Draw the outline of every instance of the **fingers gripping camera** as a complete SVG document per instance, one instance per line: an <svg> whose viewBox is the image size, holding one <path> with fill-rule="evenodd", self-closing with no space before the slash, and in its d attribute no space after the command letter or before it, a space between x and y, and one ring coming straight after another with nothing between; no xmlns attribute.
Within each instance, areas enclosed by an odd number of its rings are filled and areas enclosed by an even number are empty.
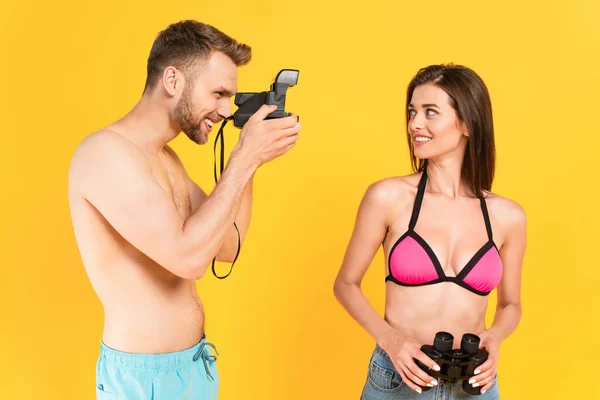
<svg viewBox="0 0 600 400"><path fill-rule="evenodd" d="M267 92L245 92L237 93L234 100L235 105L239 107L237 111L230 117L224 120L215 138L215 145L214 149L215 153L214 174L215 183L218 183L218 177L223 173L225 164L225 157L224 128L226 123L232 118L236 127L241 128L264 104L269 105L276 105L278 108L264 119L282 118L292 115L285 111L285 104L287 89L291 86L295 86L298 81L299 70L284 69L279 72L271 86L271 90ZM216 256L212 262L212 271L215 276L220 279L224 279L230 275L239 255L241 242L239 231L236 224L233 223L238 235L238 249L229 271L226 275L222 276L218 275L215 268ZM220 152L219 175L217 172L217 143L220 141L221 147Z"/></svg>
<svg viewBox="0 0 600 400"><path fill-rule="evenodd" d="M266 119L282 118L291 115L285 109L285 104L287 89L298 84L299 70L284 69L279 72L276 77L274 82L271 86L271 90L267 92L241 92L236 94L234 102L238 109L233 116L234 125L239 128L243 127L250 117L264 104L277 106L276 110L268 115Z"/></svg>

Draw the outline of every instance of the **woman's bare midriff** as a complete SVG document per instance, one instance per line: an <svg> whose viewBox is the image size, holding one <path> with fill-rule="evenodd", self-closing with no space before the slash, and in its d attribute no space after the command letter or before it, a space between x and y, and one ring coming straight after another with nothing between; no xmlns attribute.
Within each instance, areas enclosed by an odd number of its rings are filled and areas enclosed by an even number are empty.
<svg viewBox="0 0 600 400"><path fill-rule="evenodd" d="M454 337L454 349L459 347L463 333L472 333L476 334L486 329L485 316L488 298L472 293L450 281L426 286L410 287L399 286L391 282L386 282L385 320L394 328L407 337L412 338L423 344L432 344L436 333L440 331L450 332Z"/></svg>

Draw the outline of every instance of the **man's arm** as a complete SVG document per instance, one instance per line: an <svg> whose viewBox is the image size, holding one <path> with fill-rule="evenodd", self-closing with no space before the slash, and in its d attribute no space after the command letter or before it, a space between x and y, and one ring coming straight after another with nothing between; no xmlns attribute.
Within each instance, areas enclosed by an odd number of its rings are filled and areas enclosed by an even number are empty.
<svg viewBox="0 0 600 400"><path fill-rule="evenodd" d="M250 178L245 188L241 205L235 218L235 223L239 231L240 247L243 243L250 225L253 195L253 183L254 173ZM226 262L233 262L238 250L238 234L233 224L227 233L223 245L217 254L217 261ZM192 214L204 202L208 195L192 180L186 175L192 207Z"/></svg>
<svg viewBox="0 0 600 400"><path fill-rule="evenodd" d="M79 188L82 197L98 210L112 227L126 240L140 251L166 269L179 276L188 279L198 279L203 276L209 264L222 247L238 213L246 187L259 166L284 154L295 145L301 127L295 116L269 120L264 119L277 107L264 105L248 120L240 133L240 139L231 154L228 164L214 190L185 221L179 214L171 198L154 178L152 168L137 148L128 140L116 133L104 132L89 136L79 147L74 155L69 173L69 182Z"/></svg>
<svg viewBox="0 0 600 400"><path fill-rule="evenodd" d="M223 244L238 212L244 191L257 167L242 158L233 154L227 167L215 189L188 219L184 220L178 213L172 200L152 176L152 169L143 156L127 141L117 134L103 134L89 136L76 152L69 174L71 179L81 188L82 196L101 213L117 232L135 247L159 264L176 275L188 279L197 279L204 275L206 269Z"/></svg>

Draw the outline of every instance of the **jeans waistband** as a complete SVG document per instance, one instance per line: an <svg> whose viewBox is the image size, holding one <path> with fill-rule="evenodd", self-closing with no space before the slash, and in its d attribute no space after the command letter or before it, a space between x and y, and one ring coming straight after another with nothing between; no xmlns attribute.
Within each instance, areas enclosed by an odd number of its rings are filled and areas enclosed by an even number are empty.
<svg viewBox="0 0 600 400"><path fill-rule="evenodd" d="M376 343L375 351L377 354L385 358L390 361L391 361L391 359L385 350L384 350L377 344Z"/></svg>

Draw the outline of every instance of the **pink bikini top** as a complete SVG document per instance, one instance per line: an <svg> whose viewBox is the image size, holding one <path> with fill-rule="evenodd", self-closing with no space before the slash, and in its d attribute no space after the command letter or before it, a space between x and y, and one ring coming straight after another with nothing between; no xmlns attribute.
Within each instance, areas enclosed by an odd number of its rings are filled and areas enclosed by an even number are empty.
<svg viewBox="0 0 600 400"><path fill-rule="evenodd" d="M492 230L485 199L480 196L480 202L489 240L475 254L456 277L446 276L436 255L427 243L414 229L416 225L424 195L427 177L425 169L420 180L408 230L399 238L391 249L388 262L389 274L385 280L404 286L420 286L434 284L442 282L453 282L470 291L479 295L486 296L499 284L502 276L502 261L492 236Z"/></svg>

